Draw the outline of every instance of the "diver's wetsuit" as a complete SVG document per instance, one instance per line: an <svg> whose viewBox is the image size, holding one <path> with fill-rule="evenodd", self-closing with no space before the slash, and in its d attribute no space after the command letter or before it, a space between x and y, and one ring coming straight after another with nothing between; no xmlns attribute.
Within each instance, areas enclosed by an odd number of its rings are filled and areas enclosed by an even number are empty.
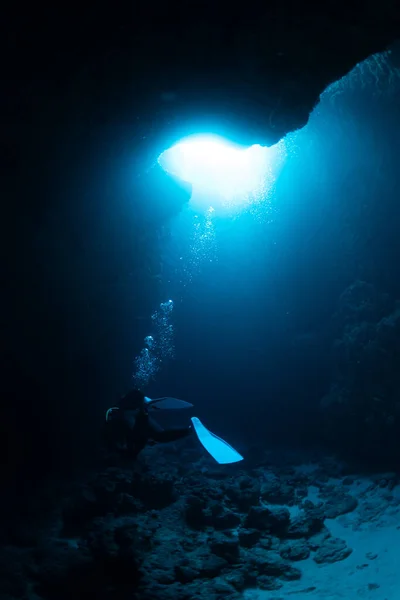
<svg viewBox="0 0 400 600"><path fill-rule="evenodd" d="M116 412L116 418L111 420L109 425L112 429L113 435L109 438L109 442L116 448L121 440L125 442L120 451L134 460L150 441L162 443L172 442L185 437L190 434L192 429L190 424L183 428L163 429L149 414L149 410L145 402L145 396L137 390L133 390L122 398ZM133 424L130 423L129 417L129 413L133 414L133 412L137 413Z"/></svg>
<svg viewBox="0 0 400 600"><path fill-rule="evenodd" d="M141 411L136 419L134 426L127 431L126 441L127 447L126 452L131 458L136 458L140 452L144 449L147 444L152 441L162 443L172 442L185 437L191 432L191 425L184 428L168 429L164 430L147 412Z"/></svg>

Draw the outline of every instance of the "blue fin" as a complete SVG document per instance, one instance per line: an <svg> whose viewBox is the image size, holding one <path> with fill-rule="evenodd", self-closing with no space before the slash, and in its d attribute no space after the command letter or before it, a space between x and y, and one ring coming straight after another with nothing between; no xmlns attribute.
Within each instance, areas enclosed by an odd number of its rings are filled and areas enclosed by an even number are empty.
<svg viewBox="0 0 400 600"><path fill-rule="evenodd" d="M164 397L160 398L152 399L145 397L145 403L155 409L172 410L185 409L192 408L193 404L185 401L170 397Z"/></svg>
<svg viewBox="0 0 400 600"><path fill-rule="evenodd" d="M208 430L197 417L192 417L191 419L195 431L200 442L210 455L220 464L228 464L241 461L243 458L239 453L226 442Z"/></svg>

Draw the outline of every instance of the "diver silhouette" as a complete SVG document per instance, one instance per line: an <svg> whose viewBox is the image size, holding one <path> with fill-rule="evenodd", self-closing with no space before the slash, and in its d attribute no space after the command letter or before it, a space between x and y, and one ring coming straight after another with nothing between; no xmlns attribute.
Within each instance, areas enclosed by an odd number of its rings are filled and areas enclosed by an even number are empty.
<svg viewBox="0 0 400 600"><path fill-rule="evenodd" d="M121 398L117 405L106 410L105 437L106 443L110 451L118 451L134 461L147 444L172 442L186 437L194 432L200 442L210 455L220 464L227 464L240 461L244 458L226 442L208 430L197 417L192 417L185 427L163 428L154 417L156 411L169 410L182 410L194 407L191 403L174 398L168 397L153 399L146 397L141 391L134 389Z"/></svg>

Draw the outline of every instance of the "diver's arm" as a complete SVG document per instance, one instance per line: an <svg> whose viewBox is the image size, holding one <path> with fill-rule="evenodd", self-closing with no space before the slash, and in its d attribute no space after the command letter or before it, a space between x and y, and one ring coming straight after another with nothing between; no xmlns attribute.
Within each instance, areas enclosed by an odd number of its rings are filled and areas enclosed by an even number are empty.
<svg viewBox="0 0 400 600"><path fill-rule="evenodd" d="M191 433L192 429L191 425L185 427L169 429L164 429L153 419L150 416L148 421L151 439L157 442L164 443L175 441L181 439L185 437Z"/></svg>

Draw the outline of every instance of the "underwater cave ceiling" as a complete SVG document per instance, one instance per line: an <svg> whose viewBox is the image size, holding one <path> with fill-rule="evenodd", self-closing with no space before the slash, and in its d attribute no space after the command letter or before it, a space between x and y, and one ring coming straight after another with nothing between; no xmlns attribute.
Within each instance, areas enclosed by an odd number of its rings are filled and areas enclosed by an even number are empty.
<svg viewBox="0 0 400 600"><path fill-rule="evenodd" d="M332 82L340 78L366 57L387 48L400 34L400 14L396 3L388 0L379 3L339 0L320 3L282 1L234 3L206 0L199 3L140 2L124 5L110 12L107 6L97 6L94 12L88 7L77 16L70 10L65 14L62 27L57 27L50 13L41 20L33 13L34 29L28 14L12 26L8 41L14 60L8 67L9 97L3 111L5 126L3 130L8 159L12 161L22 145L32 144L32 161L43 164L49 158L56 170L74 162L83 169L102 152L104 161L118 159L118 153L133 156L137 173L144 172L160 153L184 135L212 128L218 133L240 143L272 145L291 131L304 126L322 91ZM48 166L43 176L48 191Z"/></svg>
<svg viewBox="0 0 400 600"><path fill-rule="evenodd" d="M201 127L211 122L238 141L250 145L256 143L272 145L290 131L304 126L322 91L332 82L342 77L358 63L373 53L384 50L400 33L400 14L397 3L386 0L380 3L341 0L319 3L293 3L289 1L274 0L266 3L238 3L237 7L227 2L201 3L195 12L193 7L186 11L177 3L161 8L158 27L150 26L154 13L144 8L139 32L134 24L122 24L123 48L119 48L113 59L109 49L104 84L122 77L130 89L126 96L137 122L141 120L140 131L152 147L154 142L160 152L195 123ZM140 55L140 63L134 60Z"/></svg>
<svg viewBox="0 0 400 600"><path fill-rule="evenodd" d="M145 59L139 73L134 71L135 84L134 100L136 122L143 137L140 156L147 163L183 136L208 129L211 122L214 132L246 145L258 144L273 145L288 133L305 125L313 108L328 85L344 76L358 63L374 53L385 50L400 34L400 13L393 2L385 1L381 3L344 1L296 4L274 0L266 3L239 3L237 7L222 1L213 7L212 24L208 23L204 2L197 13L174 14L174 5L168 4L168 23L175 22L171 29L154 30L134 42L135 52Z"/></svg>
<svg viewBox="0 0 400 600"><path fill-rule="evenodd" d="M241 14L232 16L232 6L226 8L226 13L212 25L204 25L196 19L185 22L180 35L174 39L148 40L146 45L160 48L158 57L154 54L149 66L154 77L151 101L142 106L146 120L153 121L156 113L158 126L151 129L159 138L162 152L169 143L176 142L180 132L186 133L186 124L213 122L236 141L249 145L254 144L273 145L288 133L305 125L321 94L329 84L345 75L358 63L372 54L383 50L400 35L400 12L394 3L386 2L378 6L376 2L339 2L303 4L294 10L291 2L266 2L263 9L254 10L254 3L240 5ZM154 112L144 110L144 105L155 108Z"/></svg>

